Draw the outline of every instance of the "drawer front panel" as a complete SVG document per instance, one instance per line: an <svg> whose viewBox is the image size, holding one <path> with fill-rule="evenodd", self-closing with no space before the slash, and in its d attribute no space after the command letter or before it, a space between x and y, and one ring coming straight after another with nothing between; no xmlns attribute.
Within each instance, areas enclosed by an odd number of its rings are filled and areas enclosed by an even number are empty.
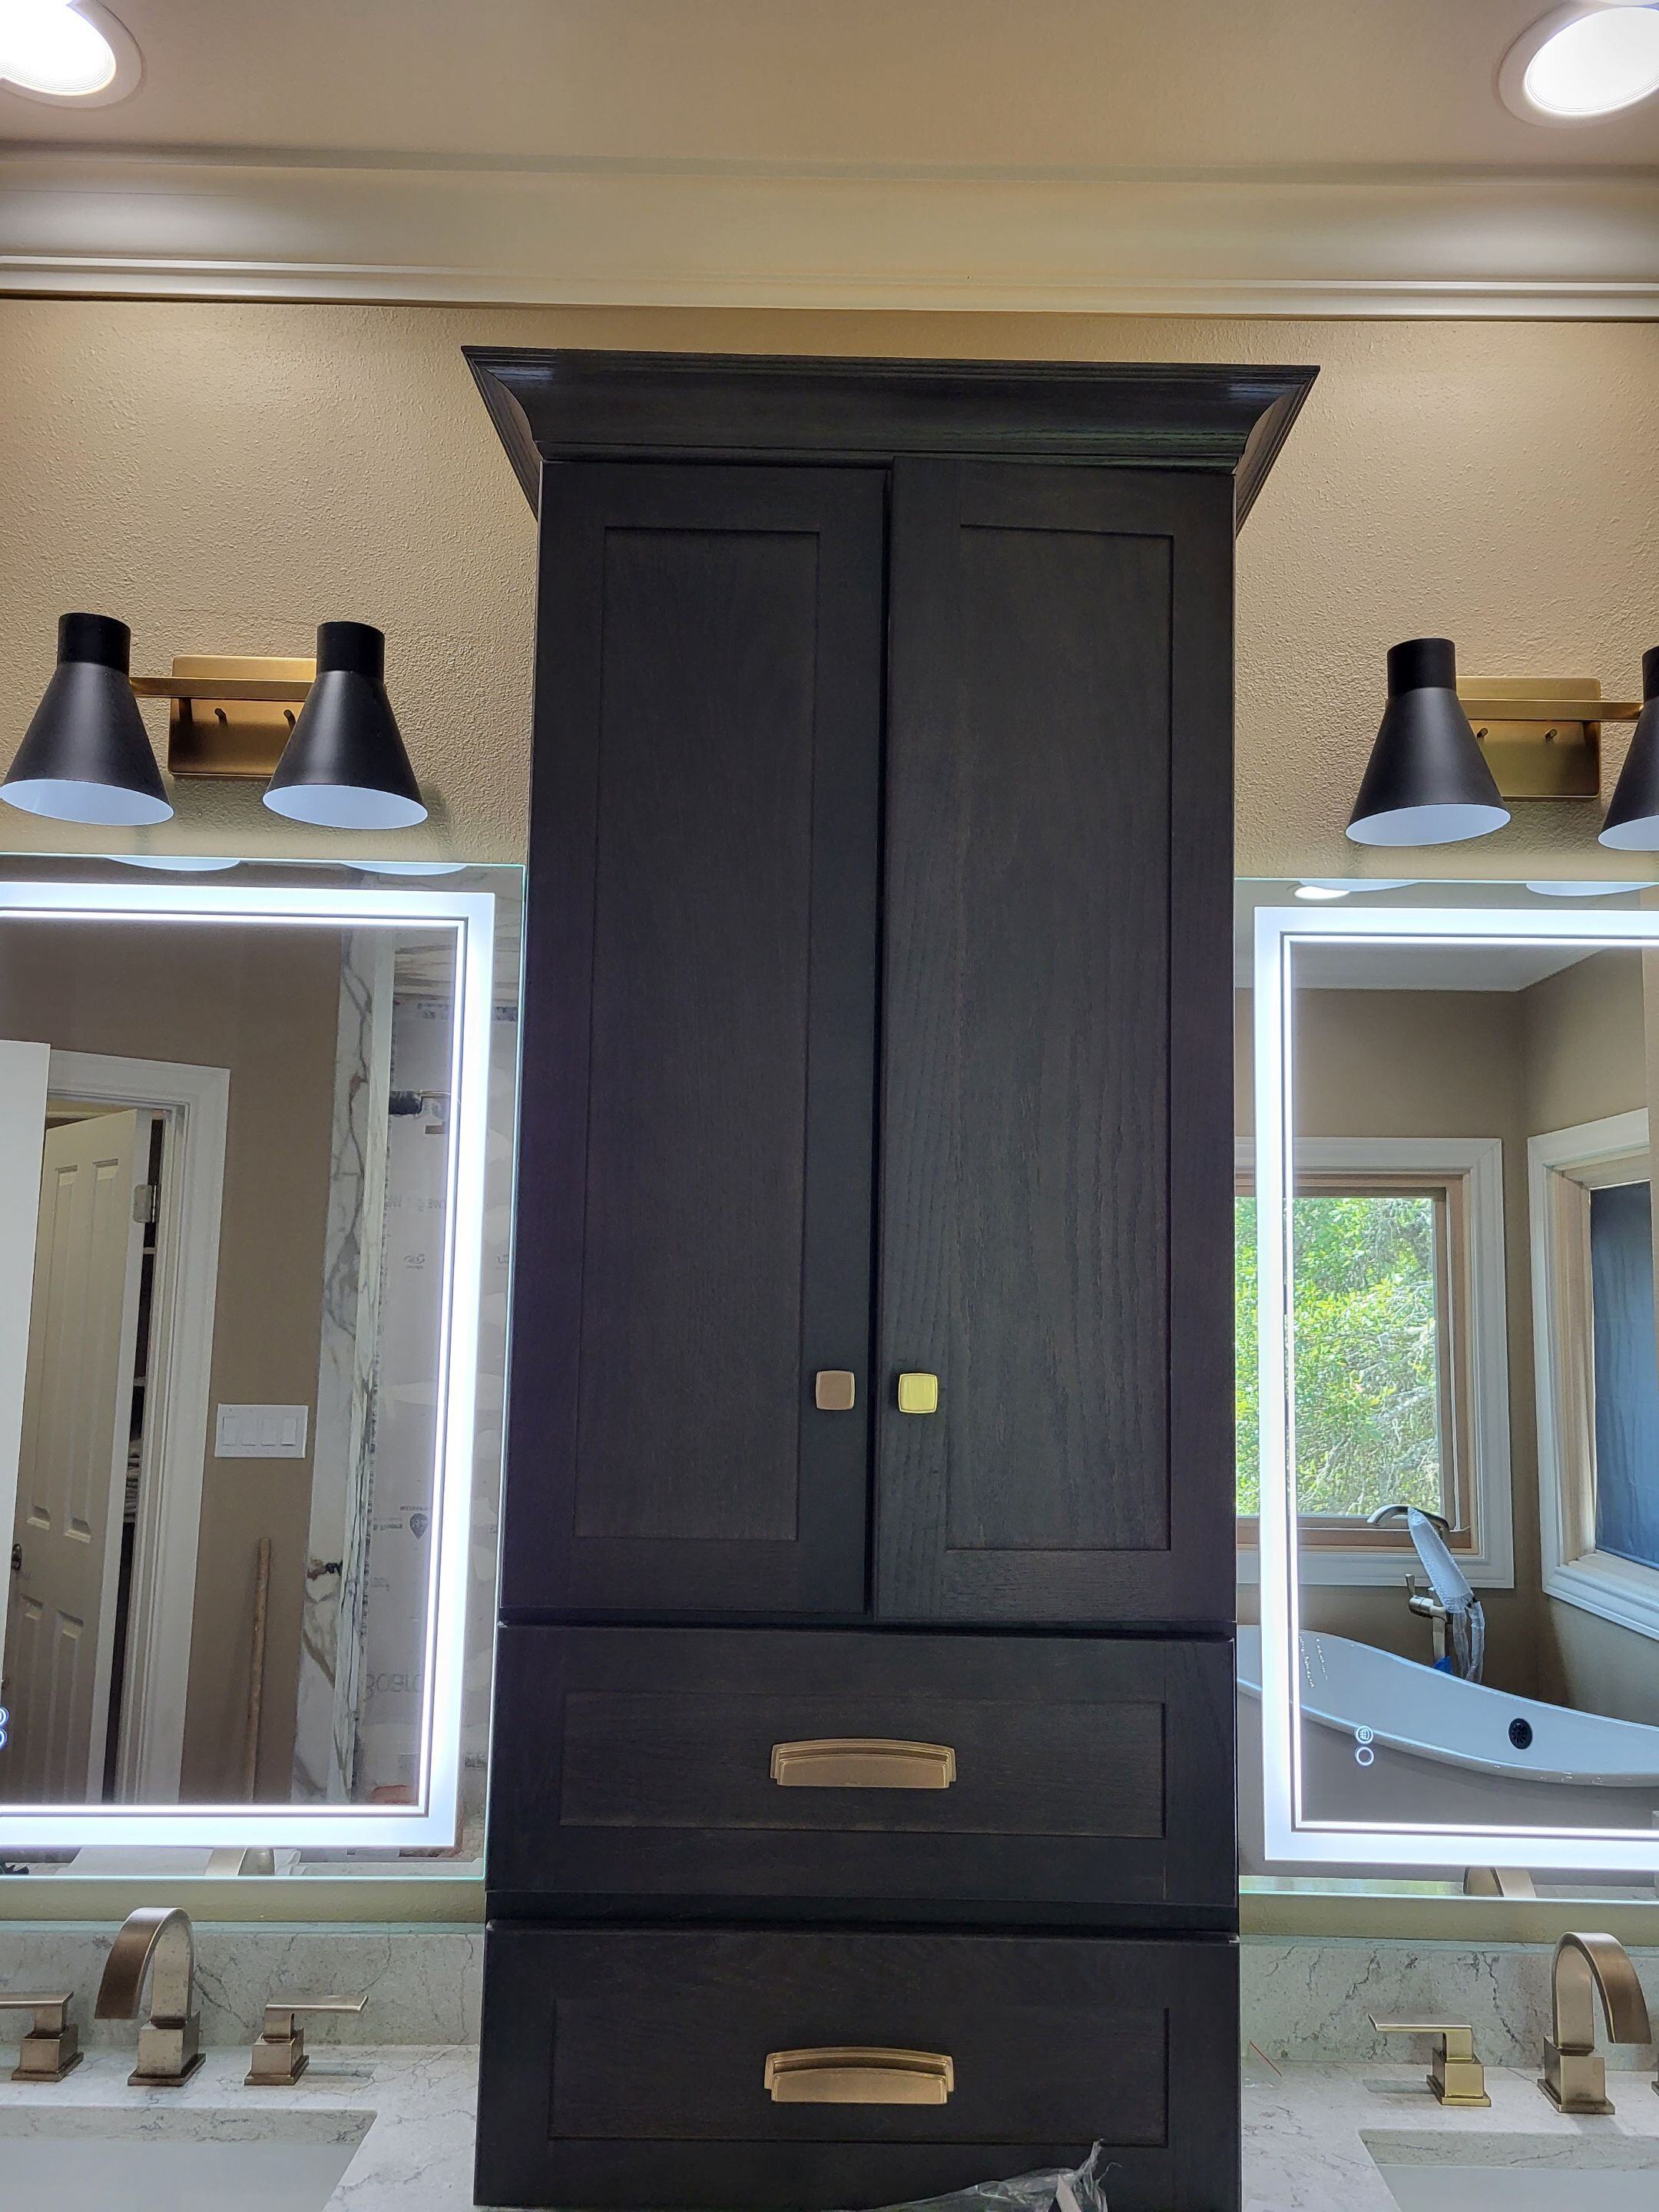
<svg viewBox="0 0 1659 2212"><path fill-rule="evenodd" d="M1224 1644L840 1632L511 1628L500 1637L489 1871L492 1891L514 1895L813 1900L915 1905L1230 1911L1234 1894L1231 1793L1232 1659Z"/></svg>
<svg viewBox="0 0 1659 2212"><path fill-rule="evenodd" d="M519 2205L860 2206L1081 2159L1096 2139L1108 2146L1113 2212L1224 2212L1237 2195L1237 1949L1224 1940L558 1929L491 1926L488 1941L478 2168L480 2202ZM769 2056L799 2053L915 2052L950 2064L942 2102L858 2102L872 2077L841 2063L823 2083L837 2102L775 2102L768 2087Z"/></svg>

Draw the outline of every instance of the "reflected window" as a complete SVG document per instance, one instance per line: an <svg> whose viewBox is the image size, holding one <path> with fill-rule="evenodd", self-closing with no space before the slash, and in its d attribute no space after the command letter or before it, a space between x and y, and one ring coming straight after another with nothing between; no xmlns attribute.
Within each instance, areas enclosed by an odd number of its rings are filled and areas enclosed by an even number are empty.
<svg viewBox="0 0 1659 2212"><path fill-rule="evenodd" d="M1468 1548L1473 1519L1467 1410L1469 1319L1462 1290L1468 1273L1463 1179L1456 1175L1403 1176L1382 1171L1306 1176L1299 1183L1293 1209L1294 1386L1297 1500L1307 1539L1399 1548L1400 1528L1369 1528L1368 1516L1391 1504L1416 1504L1450 1522L1454 1542ZM1237 1508L1243 1540L1251 1543L1260 1503L1256 1201L1248 1179L1241 1179L1235 1202Z"/></svg>
<svg viewBox="0 0 1659 2212"><path fill-rule="evenodd" d="M1643 1565L1659 1569L1659 1358L1656 1349L1650 1184L1643 1180L1589 1191L1595 1440L1594 1513L1595 1550Z"/></svg>

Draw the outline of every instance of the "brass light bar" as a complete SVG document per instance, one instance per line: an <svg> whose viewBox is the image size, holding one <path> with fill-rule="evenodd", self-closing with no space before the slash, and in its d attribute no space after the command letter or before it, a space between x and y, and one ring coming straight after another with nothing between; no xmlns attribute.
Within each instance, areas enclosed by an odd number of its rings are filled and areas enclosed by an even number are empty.
<svg viewBox="0 0 1659 2212"><path fill-rule="evenodd" d="M1503 798L1597 799L1600 795L1601 726L1606 721L1633 721L1641 712L1640 702L1602 699L1597 682L1584 678L1498 678L1471 677L1458 683L1457 695Z"/></svg>
<svg viewBox="0 0 1659 2212"><path fill-rule="evenodd" d="M170 675L131 678L132 690L140 697L167 697L173 702L168 731L167 768L174 777L206 777L270 781L316 673L311 659L208 655L175 656Z"/></svg>

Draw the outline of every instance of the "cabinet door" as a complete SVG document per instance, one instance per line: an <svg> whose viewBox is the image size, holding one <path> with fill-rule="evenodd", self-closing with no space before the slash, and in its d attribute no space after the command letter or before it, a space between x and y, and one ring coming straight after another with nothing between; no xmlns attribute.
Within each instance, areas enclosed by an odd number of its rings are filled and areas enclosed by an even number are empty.
<svg viewBox="0 0 1659 2212"><path fill-rule="evenodd" d="M876 1610L887 1618L1221 1625L1233 1612L1231 1340L1231 483L1223 478L1028 465L902 461L892 508ZM907 1370L939 1377L937 1413L900 1413L896 1382Z"/></svg>
<svg viewBox="0 0 1659 2212"><path fill-rule="evenodd" d="M504 1607L694 1612L857 1611L863 1605L869 1453L870 1260L884 521L884 477L873 471L580 464L548 469L544 494L510 1434L502 1577ZM853 1411L819 1410L813 1383L819 1369L855 1375Z"/></svg>

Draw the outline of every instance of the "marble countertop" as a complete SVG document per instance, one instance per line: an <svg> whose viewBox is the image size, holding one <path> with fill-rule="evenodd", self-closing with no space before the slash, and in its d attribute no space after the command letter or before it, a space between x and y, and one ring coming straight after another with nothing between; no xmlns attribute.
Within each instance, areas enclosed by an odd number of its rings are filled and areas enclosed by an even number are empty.
<svg viewBox="0 0 1659 2212"><path fill-rule="evenodd" d="M1559 2113L1537 2087L1534 2071L1488 2068L1489 2109L1444 2108L1427 2088L1424 2064L1293 2065L1278 2072L1251 2059L1247 2064L1243 2096L1244 2212L1395 2212L1395 2203L1377 2163L1451 2166L1654 2168L1659 2203L1659 2104L1651 2072L1608 2072L1608 2094L1617 2109L1611 2118L1573 2118Z"/></svg>
<svg viewBox="0 0 1659 2212"><path fill-rule="evenodd" d="M0 2161L6 2135L76 2132L222 2142L258 2139L343 2142L362 2137L344 2175L328 2202L329 2212L471 2212L477 2046L313 2046L308 2069L294 2087L249 2089L243 2083L249 2060L246 2047L210 2049L196 2073L179 2089L131 2088L131 2052L95 2049L59 2084L0 2081Z"/></svg>
<svg viewBox="0 0 1659 2212"><path fill-rule="evenodd" d="M352 2142L359 2146L328 2204L339 2212L471 2212L477 2047L314 2047L309 2070L291 2089L247 2090L245 2050L216 2048L181 2090L134 2089L126 2084L130 2053L94 2050L62 2084L0 2083L0 2143L8 2136L82 2131L117 2137L167 2136L221 2142L264 2138ZM1427 2090L1421 2065L1291 2066L1279 2072L1251 2059L1244 2087L1245 2212L1394 2212L1394 2200L1376 2163L1502 2166L1659 2167L1659 2104L1650 2074L1609 2074L1613 2118L1568 2118L1549 2106L1528 2072L1489 2069L1490 2110L1445 2110Z"/></svg>

